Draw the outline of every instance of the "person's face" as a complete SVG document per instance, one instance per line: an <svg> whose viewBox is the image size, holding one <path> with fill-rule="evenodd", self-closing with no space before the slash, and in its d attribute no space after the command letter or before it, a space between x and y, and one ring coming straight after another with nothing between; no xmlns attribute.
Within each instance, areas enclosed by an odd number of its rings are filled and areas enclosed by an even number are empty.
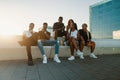
<svg viewBox="0 0 120 80"><path fill-rule="evenodd" d="M30 24L29 26L29 30L33 30L34 28L34 24Z"/></svg>
<svg viewBox="0 0 120 80"><path fill-rule="evenodd" d="M82 28L82 29L86 31L87 30L87 26L83 25Z"/></svg>
<svg viewBox="0 0 120 80"><path fill-rule="evenodd" d="M43 27L44 30L46 30L48 26L47 24L44 24Z"/></svg>
<svg viewBox="0 0 120 80"><path fill-rule="evenodd" d="M70 24L70 28L73 29L74 27L74 25L72 21Z"/></svg>
<svg viewBox="0 0 120 80"><path fill-rule="evenodd" d="M61 18L59 18L58 21L62 23L63 19Z"/></svg>
<svg viewBox="0 0 120 80"><path fill-rule="evenodd" d="M70 19L69 23L72 24L73 23Z"/></svg>

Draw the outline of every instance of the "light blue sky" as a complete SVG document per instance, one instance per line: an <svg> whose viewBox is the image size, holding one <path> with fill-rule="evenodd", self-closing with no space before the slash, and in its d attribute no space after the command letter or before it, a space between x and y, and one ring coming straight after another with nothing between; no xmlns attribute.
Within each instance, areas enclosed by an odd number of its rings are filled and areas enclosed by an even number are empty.
<svg viewBox="0 0 120 80"><path fill-rule="evenodd" d="M93 4L104 0L0 0L0 30L0 34L22 34L23 31L27 29L28 29L28 25L30 22L34 22L35 24L35 31L37 31L39 27L41 27L43 22L47 22L50 26L54 25L52 24L57 21L59 16L63 16L64 20L64 24L67 25L68 19L72 19L71 18L77 23L79 29L80 28L82 23L88 23L89 25L89 6Z"/></svg>

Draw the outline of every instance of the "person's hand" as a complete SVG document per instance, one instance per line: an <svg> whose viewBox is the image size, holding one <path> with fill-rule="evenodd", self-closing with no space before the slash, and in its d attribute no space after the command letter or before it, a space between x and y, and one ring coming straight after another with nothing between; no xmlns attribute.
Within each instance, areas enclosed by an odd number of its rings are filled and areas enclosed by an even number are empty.
<svg viewBox="0 0 120 80"><path fill-rule="evenodd" d="M46 34L47 33L46 30L43 29L42 32Z"/></svg>
<svg viewBox="0 0 120 80"><path fill-rule="evenodd" d="M85 44L85 41L84 40L80 41L83 43L81 44Z"/></svg>
<svg viewBox="0 0 120 80"><path fill-rule="evenodd" d="M42 32L45 32L44 28L43 30L42 28Z"/></svg>
<svg viewBox="0 0 120 80"><path fill-rule="evenodd" d="M91 46L91 43L90 40L87 44L87 46Z"/></svg>

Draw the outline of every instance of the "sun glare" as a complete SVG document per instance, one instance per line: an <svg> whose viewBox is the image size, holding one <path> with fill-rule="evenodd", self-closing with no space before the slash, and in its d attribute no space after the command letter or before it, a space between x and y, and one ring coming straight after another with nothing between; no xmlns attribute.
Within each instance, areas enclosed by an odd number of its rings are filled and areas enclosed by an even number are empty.
<svg viewBox="0 0 120 80"><path fill-rule="evenodd" d="M15 28L8 27L5 29L6 28L1 28L0 33L1 36L13 36L18 34L18 30L13 29Z"/></svg>

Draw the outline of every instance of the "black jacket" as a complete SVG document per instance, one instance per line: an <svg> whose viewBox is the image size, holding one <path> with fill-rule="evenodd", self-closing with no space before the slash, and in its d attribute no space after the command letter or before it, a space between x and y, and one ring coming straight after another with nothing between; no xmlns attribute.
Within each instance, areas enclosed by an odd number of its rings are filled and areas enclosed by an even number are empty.
<svg viewBox="0 0 120 80"><path fill-rule="evenodd" d="M91 34L88 30L88 34L87 36L87 32L86 32L81 29L80 28L79 32L81 36L82 36L85 41L86 42L91 41L91 37L92 39ZM89 39L88 37L89 34Z"/></svg>

